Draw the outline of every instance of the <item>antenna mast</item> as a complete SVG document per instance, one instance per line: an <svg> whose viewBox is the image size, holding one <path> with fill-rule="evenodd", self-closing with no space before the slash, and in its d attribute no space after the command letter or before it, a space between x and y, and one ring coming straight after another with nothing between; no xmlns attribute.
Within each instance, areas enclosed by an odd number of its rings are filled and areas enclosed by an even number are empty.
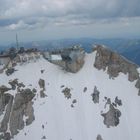
<svg viewBox="0 0 140 140"><path fill-rule="evenodd" d="M16 32L16 39L17 51L19 48L18 36Z"/></svg>

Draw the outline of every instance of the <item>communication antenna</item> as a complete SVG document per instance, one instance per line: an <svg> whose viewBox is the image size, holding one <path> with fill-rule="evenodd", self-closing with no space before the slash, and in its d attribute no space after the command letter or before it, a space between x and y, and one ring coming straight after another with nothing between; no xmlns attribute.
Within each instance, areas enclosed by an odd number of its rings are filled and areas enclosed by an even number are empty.
<svg viewBox="0 0 140 140"><path fill-rule="evenodd" d="M16 45L18 51L19 49L19 47L18 36L16 32Z"/></svg>

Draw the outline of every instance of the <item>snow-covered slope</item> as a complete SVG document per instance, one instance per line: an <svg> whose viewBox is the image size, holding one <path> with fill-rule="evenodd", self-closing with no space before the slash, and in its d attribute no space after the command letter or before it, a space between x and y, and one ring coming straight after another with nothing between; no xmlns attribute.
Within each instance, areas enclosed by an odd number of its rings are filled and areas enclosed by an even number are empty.
<svg viewBox="0 0 140 140"><path fill-rule="evenodd" d="M41 58L35 62L31 62L26 64L18 65L14 68L18 70L8 77L5 73L0 74L0 85L4 85L10 87L9 83L8 85L9 80L13 80L16 78L26 86L22 89L28 88L33 89L34 87L37 91L33 99L34 121L29 125L23 127L19 132L19 133L13 136L13 140L39 140L43 139L52 140L108 140L140 140L140 132L139 134L140 127L139 123L140 115L140 98L138 95L138 89L135 87L136 81L132 82L128 81L128 75L126 74L120 73L118 77L111 79L109 77L106 70L105 71L96 69L94 66L96 51L90 54L86 54L85 59L85 63L82 69L78 72L74 74L64 71L60 67L50 63L44 59ZM40 96L41 87L39 85L39 81L40 79L44 80L45 85L44 88L44 93L45 95L42 99ZM111 116L107 119L105 116L112 106L113 110L118 112L120 115L113 113L117 116ZM6 91L15 97L17 93L17 89ZM115 104L115 100L116 96L121 103L119 105ZM117 117L117 123L112 125L112 121ZM5 111L0 117L0 121L2 121ZM27 117L23 116L24 124ZM7 132L11 132L10 131L9 125ZM105 117L108 121L108 122L105 121Z"/></svg>

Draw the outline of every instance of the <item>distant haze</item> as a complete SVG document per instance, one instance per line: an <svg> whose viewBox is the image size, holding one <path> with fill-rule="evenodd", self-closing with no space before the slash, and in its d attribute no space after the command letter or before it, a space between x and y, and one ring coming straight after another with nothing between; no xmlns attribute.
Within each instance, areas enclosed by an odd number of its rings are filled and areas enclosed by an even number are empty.
<svg viewBox="0 0 140 140"><path fill-rule="evenodd" d="M27 41L46 40L50 39L71 38L87 37L102 38L131 38L140 37L140 7L139 0L39 0L0 0L0 44L10 43L15 41L15 34L18 33L20 41Z"/></svg>

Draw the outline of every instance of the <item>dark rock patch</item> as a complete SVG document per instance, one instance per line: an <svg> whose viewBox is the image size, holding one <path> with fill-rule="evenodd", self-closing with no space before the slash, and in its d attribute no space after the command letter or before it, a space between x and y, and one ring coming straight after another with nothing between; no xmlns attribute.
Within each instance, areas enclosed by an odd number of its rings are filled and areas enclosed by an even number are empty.
<svg viewBox="0 0 140 140"><path fill-rule="evenodd" d="M97 51L94 65L97 69L102 70L100 69L106 70L106 68L110 78L113 78L118 76L121 71L123 73L126 74L128 73L128 80L131 81L137 80L139 78L139 74L137 70L138 66L137 65L130 62L123 57L116 53L100 45L98 45L93 49Z"/></svg>
<svg viewBox="0 0 140 140"><path fill-rule="evenodd" d="M43 98L48 96L45 94L45 80L41 79L40 78L38 83L41 89L40 92L40 97Z"/></svg>
<svg viewBox="0 0 140 140"><path fill-rule="evenodd" d="M18 79L13 79L15 80L10 80L9 83L11 86L12 90L15 90L17 85L18 85Z"/></svg>
<svg viewBox="0 0 140 140"><path fill-rule="evenodd" d="M74 108L74 104L78 103L77 102L76 98L75 100L74 98L71 105L72 108Z"/></svg>
<svg viewBox="0 0 140 140"><path fill-rule="evenodd" d="M16 135L19 131L20 130L22 130L24 128L25 124L27 125L31 124L34 120L35 119L34 116L34 111L32 105L33 104L32 99L33 99L35 95L34 94L31 90L32 89L22 89L22 91L21 92L16 94L14 102L11 113L11 116L9 122L10 131L12 136ZM24 123L23 117L26 116L27 116L27 118Z"/></svg>
<svg viewBox="0 0 140 140"><path fill-rule="evenodd" d="M10 133L8 132L5 133L0 135L0 140L10 140L11 138Z"/></svg>
<svg viewBox="0 0 140 140"><path fill-rule="evenodd" d="M41 70L42 75L43 74L45 70Z"/></svg>
<svg viewBox="0 0 140 140"><path fill-rule="evenodd" d="M7 105L4 116L1 122L0 131L0 132L4 132L5 133L7 131L8 127L8 123L10 119L10 115L12 108L13 100L13 96L9 94L5 95L7 94L3 95L5 96L5 100L7 100L6 103L2 106L5 106L7 103Z"/></svg>
<svg viewBox="0 0 140 140"><path fill-rule="evenodd" d="M9 76L15 72L16 70L12 67L13 68L8 68L5 72L7 76Z"/></svg>
<svg viewBox="0 0 140 140"><path fill-rule="evenodd" d="M66 88L62 90L62 93L64 93L65 98L70 99L72 95L70 92L71 92L71 89L66 87Z"/></svg>
<svg viewBox="0 0 140 140"><path fill-rule="evenodd" d="M115 99L115 103L120 106L122 106L122 102L120 98L119 100L117 96Z"/></svg>
<svg viewBox="0 0 140 140"><path fill-rule="evenodd" d="M46 126L42 125L42 129L44 129L44 127Z"/></svg>
<svg viewBox="0 0 140 140"><path fill-rule="evenodd" d="M62 85L61 84L61 88L64 88L66 86Z"/></svg>
<svg viewBox="0 0 140 140"><path fill-rule="evenodd" d="M41 79L40 78L38 83L40 87L41 88L45 89L45 80Z"/></svg>
<svg viewBox="0 0 140 140"><path fill-rule="evenodd" d="M46 136L44 136L40 139L46 139Z"/></svg>
<svg viewBox="0 0 140 140"><path fill-rule="evenodd" d="M7 87L8 86L3 85L1 86L0 87L0 94L2 94L12 89Z"/></svg>
<svg viewBox="0 0 140 140"><path fill-rule="evenodd" d="M84 87L83 92L85 93L87 91L87 87Z"/></svg>
<svg viewBox="0 0 140 140"><path fill-rule="evenodd" d="M136 83L135 87L139 89L138 94L140 97L140 78L139 78Z"/></svg>
<svg viewBox="0 0 140 140"><path fill-rule="evenodd" d="M94 92L91 94L93 102L96 104L97 103L99 103L99 96L100 92L98 91L96 85L94 88Z"/></svg>
<svg viewBox="0 0 140 140"><path fill-rule="evenodd" d="M103 113L101 114L104 118L104 123L109 129L110 126L115 127L119 124L120 120L119 122L119 117L121 116L121 112L117 109L116 110L112 104L110 104L109 111L107 113Z"/></svg>
<svg viewBox="0 0 140 140"><path fill-rule="evenodd" d="M45 90L40 90L40 97L43 98L47 97L47 96L44 91Z"/></svg>
<svg viewBox="0 0 140 140"><path fill-rule="evenodd" d="M101 135L97 135L97 136L96 140L103 140Z"/></svg>

